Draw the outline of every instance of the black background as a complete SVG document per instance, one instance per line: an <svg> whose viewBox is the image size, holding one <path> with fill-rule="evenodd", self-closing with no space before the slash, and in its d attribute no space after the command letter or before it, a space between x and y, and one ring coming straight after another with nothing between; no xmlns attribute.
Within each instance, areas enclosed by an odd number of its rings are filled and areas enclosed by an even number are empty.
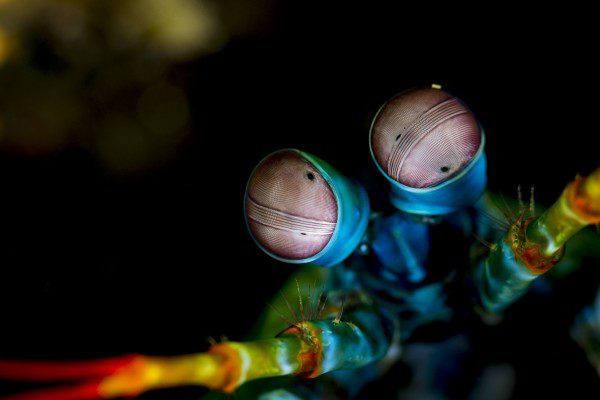
<svg viewBox="0 0 600 400"><path fill-rule="evenodd" d="M488 9L448 10L428 5L416 10L403 5L394 10L369 3L323 7L322 2L288 2L275 8L270 27L257 36L233 39L220 52L177 69L192 99L193 133L173 163L139 178L107 176L85 152L70 149L35 161L0 155L0 346L1 357L38 358L86 358L128 353L173 354L206 350L208 336L240 339L248 332L260 311L294 267L273 261L259 251L246 233L241 210L245 182L254 165L267 153L282 147L296 147L320 156L345 173L354 175L372 167L367 144L369 122L380 105L396 93L409 87L438 83L469 105L487 132L489 189L515 197L517 185L535 185L537 201L549 205L576 173L586 174L598 165L597 33L583 10L533 9L506 6ZM576 398L598 398L600 379L567 333L575 312L593 300L600 276L594 265L568 278L556 295L541 299L528 297L508 315L505 334L490 337L498 341L498 351L488 357L515 364L517 375L516 398L572 394ZM146 398L197 398L205 390L193 388L151 393Z"/></svg>

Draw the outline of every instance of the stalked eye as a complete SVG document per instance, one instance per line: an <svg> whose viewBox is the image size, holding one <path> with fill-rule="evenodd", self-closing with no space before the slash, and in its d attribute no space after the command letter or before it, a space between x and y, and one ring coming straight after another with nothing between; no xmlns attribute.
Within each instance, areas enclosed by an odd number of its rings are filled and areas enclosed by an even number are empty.
<svg viewBox="0 0 600 400"><path fill-rule="evenodd" d="M299 260L311 257L323 250L330 240L336 227L338 205L331 188L315 166L295 151L283 151L271 155L258 165L250 178L248 186L245 210L250 230L257 241L270 252L285 259Z"/></svg>
<svg viewBox="0 0 600 400"><path fill-rule="evenodd" d="M423 188L437 185L457 174L469 164L476 154L481 144L481 134L478 123L471 112L456 98L441 90L430 88L420 88L401 93L386 103L376 118L371 135L371 143L375 159L388 176L400 183L413 188Z"/></svg>

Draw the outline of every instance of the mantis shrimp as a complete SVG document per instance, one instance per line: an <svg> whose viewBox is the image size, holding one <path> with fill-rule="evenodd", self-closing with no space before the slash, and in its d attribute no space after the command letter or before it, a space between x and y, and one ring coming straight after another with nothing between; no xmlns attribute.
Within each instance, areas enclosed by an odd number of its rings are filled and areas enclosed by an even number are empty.
<svg viewBox="0 0 600 400"><path fill-rule="evenodd" d="M465 104L436 85L404 91L386 102L374 116L369 135L370 150L376 168L387 181L390 207L382 211L371 211L368 191L357 181L347 177L316 156L293 148L274 152L260 161L250 176L244 200L245 217L249 233L263 253L285 263L298 264L298 271L260 318L258 340L214 342L205 353L160 357L136 354L102 360L53 362L0 360L0 377L11 380L45 382L71 382L65 386L53 386L7 397L14 400L107 399L136 396L149 390L185 385L201 385L217 391L266 400L275 399L350 398L391 369L403 355L404 345L426 325L440 322L458 325L475 320L492 326L506 308L526 293L534 282L571 256L564 252L568 241L586 226L600 223L600 168L567 184L555 203L542 212L537 212L532 196L528 205L519 197L518 203L498 206L498 198L486 192L485 131ZM453 243L455 255L437 252L440 238ZM282 330L273 331L283 320L286 325ZM308 297L302 292L308 282Z"/></svg>

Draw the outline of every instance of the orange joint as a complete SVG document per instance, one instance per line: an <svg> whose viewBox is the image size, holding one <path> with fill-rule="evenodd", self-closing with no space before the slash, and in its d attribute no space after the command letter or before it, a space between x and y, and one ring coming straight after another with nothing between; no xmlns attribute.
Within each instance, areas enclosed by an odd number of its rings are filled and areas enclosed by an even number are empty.
<svg viewBox="0 0 600 400"><path fill-rule="evenodd" d="M544 255L542 248L538 243L528 240L527 233L527 229L530 224L535 221L535 218L524 219L520 218L511 226L507 239L512 249L516 259L520 260L523 265L531 272L538 275L545 273L556 265L562 258L564 247L559 247L552 255Z"/></svg>
<svg viewBox="0 0 600 400"><path fill-rule="evenodd" d="M299 324L289 327L281 333L282 335L287 334L296 336L300 339L301 345L301 349L297 357L300 364L300 367L296 375L308 378L313 378L322 374L323 346L319 336L317 329L307 322L300 322Z"/></svg>
<svg viewBox="0 0 600 400"><path fill-rule="evenodd" d="M583 220L589 224L600 223L600 167L586 178L582 177L575 180L568 188L567 196L568 202L571 206L572 210Z"/></svg>

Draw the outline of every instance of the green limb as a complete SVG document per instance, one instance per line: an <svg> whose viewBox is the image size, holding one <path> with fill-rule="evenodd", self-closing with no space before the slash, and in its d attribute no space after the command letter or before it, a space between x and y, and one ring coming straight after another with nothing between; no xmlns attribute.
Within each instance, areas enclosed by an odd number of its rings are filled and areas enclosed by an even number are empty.
<svg viewBox="0 0 600 400"><path fill-rule="evenodd" d="M491 312L500 312L524 294L533 280L553 268L561 259L564 253L564 246L568 239L588 225L600 222L600 167L587 178L578 178L567 186L557 201L539 217L526 219L522 215L512 223L507 232L499 242L493 245L488 258L478 265L474 274L483 308Z"/></svg>
<svg viewBox="0 0 600 400"><path fill-rule="evenodd" d="M354 306L340 318L341 310L337 314L330 308L330 318L308 321L302 321L286 329L275 338L248 342L226 342L212 346L208 354L219 355L223 362L221 368L226 377L220 386L208 385L222 391L231 392L244 383L258 378L292 375L309 378L316 377L328 372L343 369L358 368L383 358L390 345L394 325L372 305L361 303Z"/></svg>

